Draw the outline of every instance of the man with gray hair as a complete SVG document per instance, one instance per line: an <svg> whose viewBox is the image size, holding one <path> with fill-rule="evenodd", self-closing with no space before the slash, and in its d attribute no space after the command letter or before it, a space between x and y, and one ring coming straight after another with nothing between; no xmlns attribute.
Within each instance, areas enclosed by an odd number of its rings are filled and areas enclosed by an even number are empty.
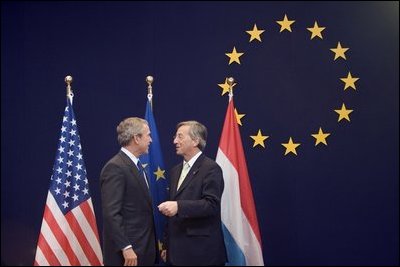
<svg viewBox="0 0 400 267"><path fill-rule="evenodd" d="M207 130L204 125L196 121L186 121L178 124L174 142L177 154L183 156L183 162L174 167L170 172L170 201L163 202L158 207L161 213L169 217L166 238L166 249L162 253L162 258L173 265L207 265L211 266L218 265L224 265L226 261L226 251L223 237L221 221L221 198L224 187L222 171L219 165L213 160L205 156L202 152L206 146Z"/></svg>
<svg viewBox="0 0 400 267"><path fill-rule="evenodd" d="M156 258L156 247L153 214L152 201L146 174L139 160L140 155L147 153L151 142L150 130L147 121L143 119L135 117L124 119L117 127L118 141L122 149L110 160L106 163L101 172L100 178L101 188L103 219L103 244L104 264L119 266L154 265Z"/></svg>

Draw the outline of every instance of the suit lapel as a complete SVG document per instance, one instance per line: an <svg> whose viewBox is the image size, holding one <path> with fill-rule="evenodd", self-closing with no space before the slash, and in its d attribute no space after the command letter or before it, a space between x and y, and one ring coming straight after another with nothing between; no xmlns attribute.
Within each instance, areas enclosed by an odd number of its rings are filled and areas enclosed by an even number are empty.
<svg viewBox="0 0 400 267"><path fill-rule="evenodd" d="M174 199L176 195L177 191L177 186L179 179L179 177L183 167L183 165L182 163L176 167L174 172L171 172L171 183L170 185L171 199Z"/></svg>
<svg viewBox="0 0 400 267"><path fill-rule="evenodd" d="M145 179L140 173L136 165L132 161L124 152L120 151L119 153L122 159L128 166L131 172L133 180L134 179L136 179L143 189L145 193L146 197L146 200L150 203L148 204L152 205L152 202L150 192L144 179Z"/></svg>

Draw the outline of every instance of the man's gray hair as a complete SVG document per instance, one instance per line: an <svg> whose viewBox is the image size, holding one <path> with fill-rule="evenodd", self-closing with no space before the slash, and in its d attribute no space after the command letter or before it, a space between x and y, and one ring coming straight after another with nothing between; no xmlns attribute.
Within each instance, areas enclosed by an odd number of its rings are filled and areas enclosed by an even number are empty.
<svg viewBox="0 0 400 267"><path fill-rule="evenodd" d="M117 127L118 141L121 147L128 146L132 139L135 135L142 135L143 127L145 124L148 125L148 123L146 120L136 117L125 118Z"/></svg>
<svg viewBox="0 0 400 267"><path fill-rule="evenodd" d="M176 130L182 126L190 126L189 130L189 134L192 140L194 140L198 139L199 142L198 147L203 152L206 146L206 142L208 133L207 132L207 128L202 124L196 121L191 120L193 121L185 121L178 123Z"/></svg>

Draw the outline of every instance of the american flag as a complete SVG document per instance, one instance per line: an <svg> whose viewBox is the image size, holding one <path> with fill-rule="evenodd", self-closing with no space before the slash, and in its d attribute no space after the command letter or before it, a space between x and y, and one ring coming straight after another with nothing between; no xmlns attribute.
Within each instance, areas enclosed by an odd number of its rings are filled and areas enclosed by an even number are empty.
<svg viewBox="0 0 400 267"><path fill-rule="evenodd" d="M70 98L67 98L67 104L64 115L61 129L61 133L49 189L40 233L38 241L34 265L38 266L49 265L55 266L98 265L103 265L102 255L94 210L89 192L89 186L77 126Z"/></svg>

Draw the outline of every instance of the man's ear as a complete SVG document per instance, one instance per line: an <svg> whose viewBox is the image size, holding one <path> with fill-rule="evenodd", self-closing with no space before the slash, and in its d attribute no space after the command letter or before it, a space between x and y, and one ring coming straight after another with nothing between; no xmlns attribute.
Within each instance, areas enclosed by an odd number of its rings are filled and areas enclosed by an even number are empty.
<svg viewBox="0 0 400 267"><path fill-rule="evenodd" d="M194 147L198 147L199 143L199 138L197 138L193 140L194 146Z"/></svg>
<svg viewBox="0 0 400 267"><path fill-rule="evenodd" d="M133 137L135 143L138 144L139 144L139 139L138 135L134 135L134 139Z"/></svg>

